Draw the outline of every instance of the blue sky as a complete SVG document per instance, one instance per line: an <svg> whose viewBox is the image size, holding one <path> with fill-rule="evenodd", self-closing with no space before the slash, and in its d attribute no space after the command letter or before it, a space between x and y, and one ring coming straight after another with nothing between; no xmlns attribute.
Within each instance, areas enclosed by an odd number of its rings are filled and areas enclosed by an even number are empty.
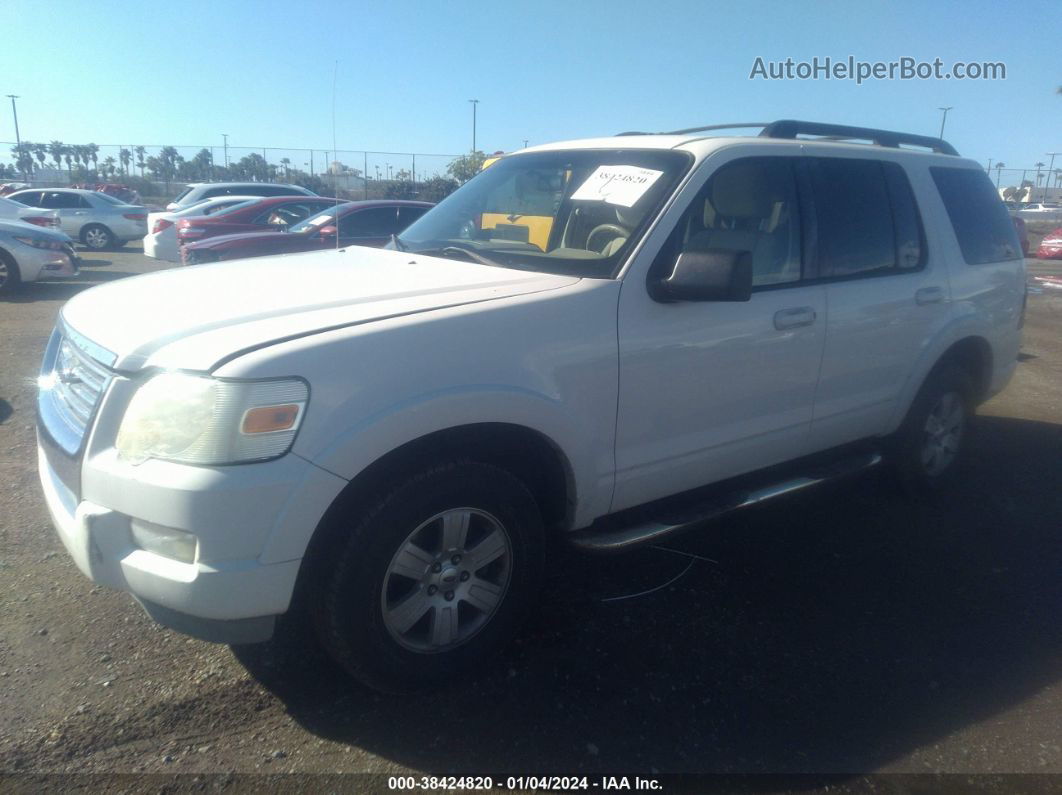
<svg viewBox="0 0 1062 795"><path fill-rule="evenodd" d="M965 156L1023 167L1062 147L1062 64L1059 59L1062 1L1004 3L752 2L545 0L518 3L400 0L357 2L242 0L148 4L107 0L7 0L0 63L0 94L19 93L19 120L23 139L107 143L222 145L221 133L228 133L230 145L332 148L332 65L339 60L336 112L338 148L453 153L471 148L471 98L479 98L477 144L486 151L513 150L521 145L635 129L658 130L735 120L812 119L937 134L942 106L952 106L945 135ZM835 80L770 82L748 79L755 57L776 60L850 56L864 60L1005 61L1006 81L880 81L863 84ZM0 140L15 140L9 105L0 107Z"/></svg>

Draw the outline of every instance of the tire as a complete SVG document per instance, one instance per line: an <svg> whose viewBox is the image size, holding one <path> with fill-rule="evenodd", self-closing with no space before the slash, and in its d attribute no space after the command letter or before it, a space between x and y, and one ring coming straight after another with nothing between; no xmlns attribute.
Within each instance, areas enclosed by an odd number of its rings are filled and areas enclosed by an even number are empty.
<svg viewBox="0 0 1062 795"><path fill-rule="evenodd" d="M16 291L21 286L21 275L17 264L12 256L5 251L0 251L0 295L7 295Z"/></svg>
<svg viewBox="0 0 1062 795"><path fill-rule="evenodd" d="M113 233L105 226L101 224L88 224L80 231L80 241L89 249L95 251L103 251L111 248L116 244L116 239Z"/></svg>
<svg viewBox="0 0 1062 795"><path fill-rule="evenodd" d="M956 477L965 439L969 430L969 420L973 413L973 383L967 372L955 366L944 366L932 372L916 396L902 425L890 440L886 451L903 485L910 491L916 493L936 493L952 484Z"/></svg>
<svg viewBox="0 0 1062 795"><path fill-rule="evenodd" d="M502 469L466 461L454 461L407 478L360 516L350 517L351 529L338 527L337 541L314 578L319 589L312 603L318 634L332 657L352 675L371 687L388 692L409 692L460 675L490 658L515 632L534 597L541 578L544 535L539 507L523 483Z"/></svg>

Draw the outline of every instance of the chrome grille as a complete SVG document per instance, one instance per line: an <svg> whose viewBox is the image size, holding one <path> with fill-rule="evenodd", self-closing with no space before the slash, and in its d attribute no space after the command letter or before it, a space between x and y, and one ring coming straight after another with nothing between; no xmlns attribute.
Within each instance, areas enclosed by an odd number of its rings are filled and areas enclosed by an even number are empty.
<svg viewBox="0 0 1062 795"><path fill-rule="evenodd" d="M43 407L53 411L43 412L46 423L61 446L70 454L77 452L93 414L110 380L111 373L68 336L57 333L58 338L54 343L54 352L51 358L51 366L42 374L40 399ZM55 428L55 420L61 421L65 428Z"/></svg>

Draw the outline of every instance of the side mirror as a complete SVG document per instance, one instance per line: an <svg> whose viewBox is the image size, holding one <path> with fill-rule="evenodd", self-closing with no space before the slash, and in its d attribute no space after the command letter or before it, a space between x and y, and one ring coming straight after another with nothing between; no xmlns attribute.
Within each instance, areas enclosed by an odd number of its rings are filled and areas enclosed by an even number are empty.
<svg viewBox="0 0 1062 795"><path fill-rule="evenodd" d="M319 230L319 235L322 237L333 237L337 236L338 232L337 227L333 225L324 225Z"/></svg>
<svg viewBox="0 0 1062 795"><path fill-rule="evenodd" d="M751 252L725 249L708 249L693 251L684 251L679 254L670 272L651 284L651 296L657 301L704 301L747 302L751 299L752 277L752 261Z"/></svg>

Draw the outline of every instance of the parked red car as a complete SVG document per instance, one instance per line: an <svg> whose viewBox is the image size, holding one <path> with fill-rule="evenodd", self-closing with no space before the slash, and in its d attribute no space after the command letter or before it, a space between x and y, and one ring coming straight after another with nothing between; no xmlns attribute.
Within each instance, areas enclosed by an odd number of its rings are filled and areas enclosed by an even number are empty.
<svg viewBox="0 0 1062 795"><path fill-rule="evenodd" d="M1062 259L1062 227L1053 230L1046 235L1042 240L1037 252L1037 257L1041 259Z"/></svg>
<svg viewBox="0 0 1062 795"><path fill-rule="evenodd" d="M178 246L211 237L246 232L278 232L336 205L336 199L323 197L296 195L288 195L250 200L214 214L180 219L176 225Z"/></svg>
<svg viewBox="0 0 1062 795"><path fill-rule="evenodd" d="M182 259L186 265L269 255L316 250L354 245L379 247L389 242L391 235L399 233L434 205L426 202L398 200L371 200L344 203L337 207L331 206L300 223L285 228L281 234L262 231L218 236L182 245Z"/></svg>

